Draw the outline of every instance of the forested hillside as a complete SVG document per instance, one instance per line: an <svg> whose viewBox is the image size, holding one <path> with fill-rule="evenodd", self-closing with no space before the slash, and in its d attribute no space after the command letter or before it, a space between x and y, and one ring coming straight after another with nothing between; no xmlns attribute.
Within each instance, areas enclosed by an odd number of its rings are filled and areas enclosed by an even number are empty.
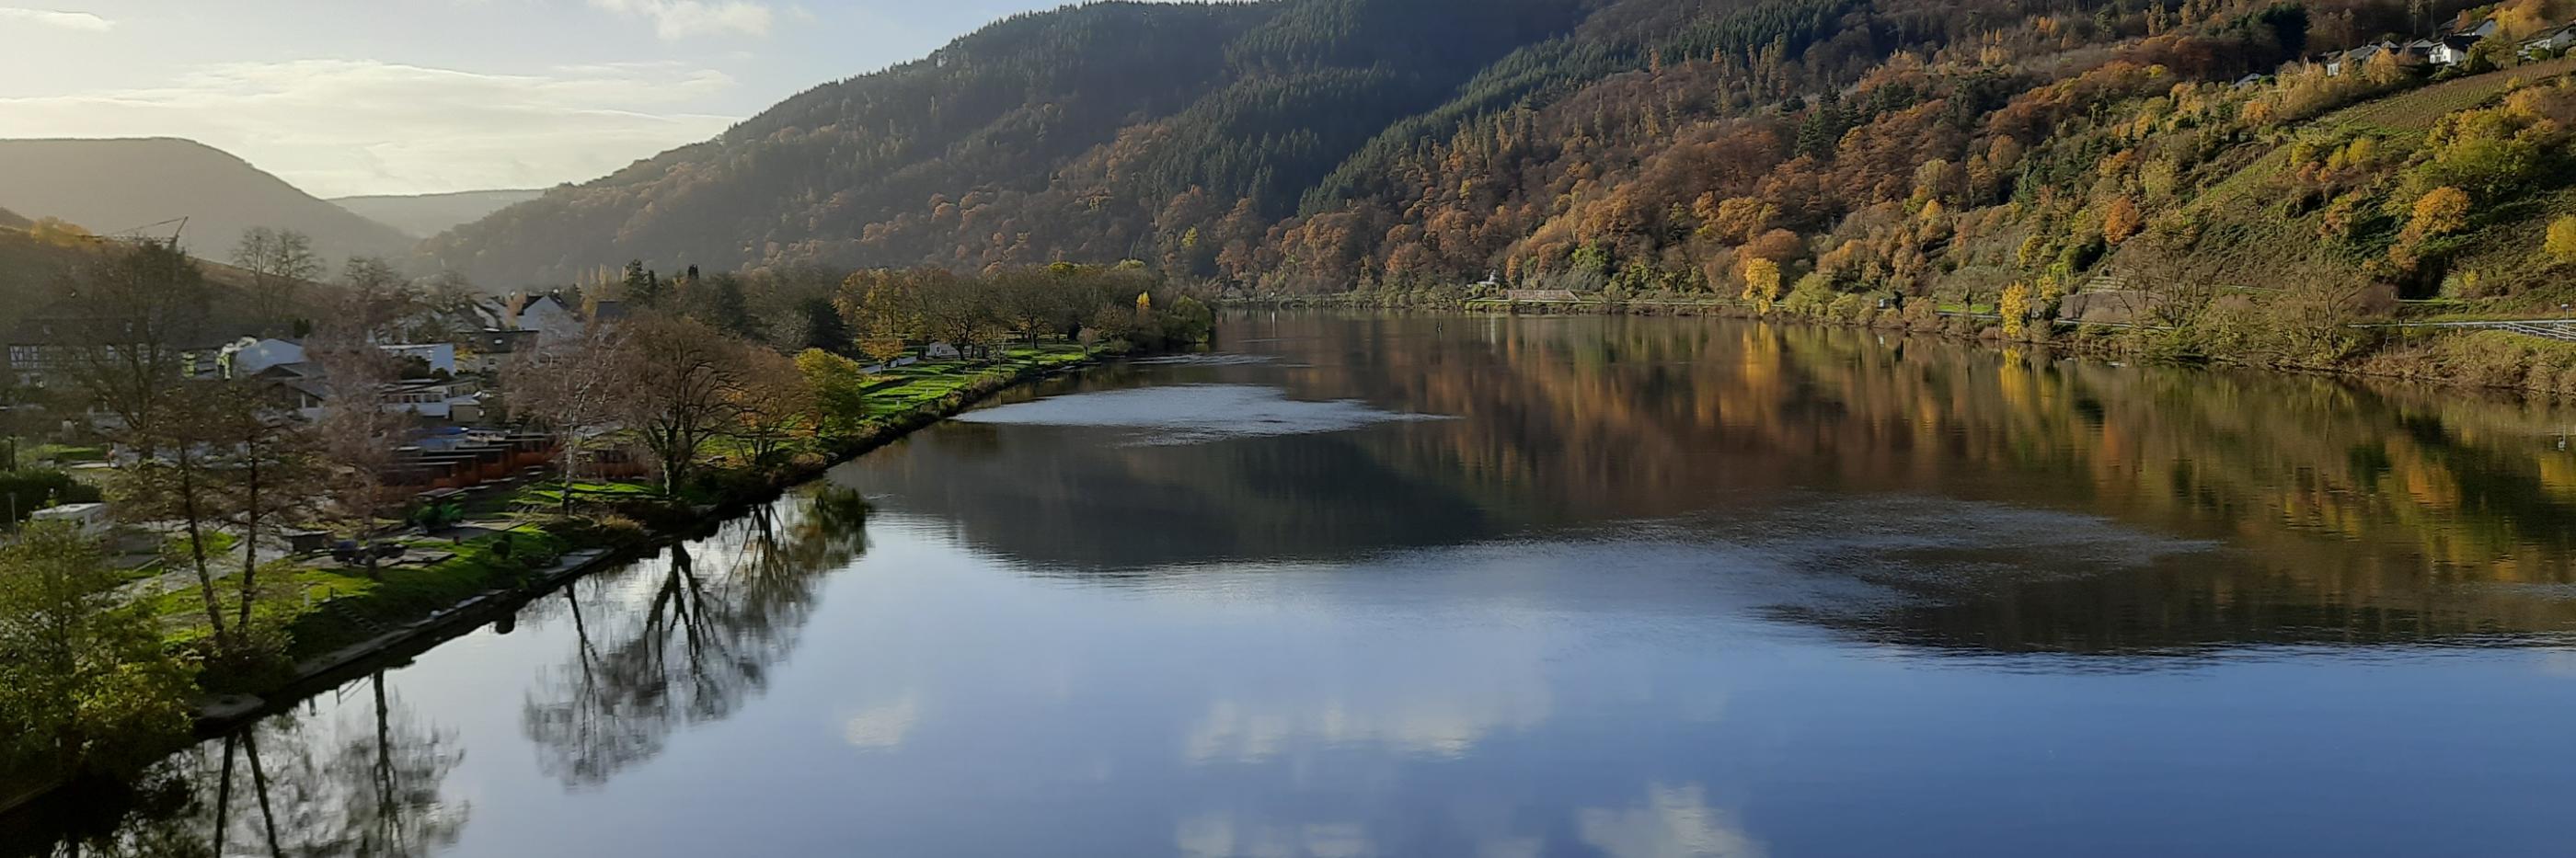
<svg viewBox="0 0 2576 858"><path fill-rule="evenodd" d="M1103 3L1004 20L918 61L803 92L709 142L663 154L608 177L512 208L432 244L433 254L487 282L575 277L613 259L642 258L673 269L690 263L724 268L775 260L883 263L1125 258L1150 245L1156 216L1177 197L1217 199L1218 215L1246 201L1246 217L1290 215L1303 192L1389 124L1439 105L1476 70L1531 40L1547 38L1579 20L1580 0L1301 0L1218 4Z"/></svg>
<svg viewBox="0 0 2576 858"><path fill-rule="evenodd" d="M246 230L262 227L299 231L310 238L316 251L335 262L350 255L406 256L417 242L394 229L358 216L312 196L234 156L192 141L166 138L137 139L44 139L0 140L0 204L29 218L56 217L104 234L187 218L182 244L192 255L225 259ZM155 227L152 234L167 239L176 223Z"/></svg>
<svg viewBox="0 0 2576 858"><path fill-rule="evenodd" d="M2057 314L2201 329L2210 337L2254 337L2243 318L2370 315L2404 296L2535 307L2573 297L2555 284L2576 252L2576 197L2567 192L2575 98L2560 60L2519 56L2515 42L2576 16L2563 0L2517 0L2502 7L2410 0L1517 0L1273 0L1240 4L1094 4L1002 21L923 60L810 90L710 141L505 211L431 243L434 254L489 284L575 279L630 258L659 267L986 265L1135 258L1236 293L1456 294L1473 281L1624 296L1714 294L1775 310L1850 317L1901 304L1928 320L1935 306L2006 316L2015 337ZM2492 19L2502 27L2457 68L2386 56L2332 75L2310 57L2383 39L2399 43ZM2225 342L2288 362L2338 359L2352 344L2329 335L2315 342Z"/></svg>

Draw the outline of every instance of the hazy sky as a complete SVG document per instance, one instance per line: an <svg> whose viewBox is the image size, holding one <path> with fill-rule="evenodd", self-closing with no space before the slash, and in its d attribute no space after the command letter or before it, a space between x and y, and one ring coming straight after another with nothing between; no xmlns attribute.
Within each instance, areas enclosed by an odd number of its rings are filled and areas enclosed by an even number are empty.
<svg viewBox="0 0 2576 858"><path fill-rule="evenodd" d="M320 196L530 187L590 179L674 146L711 137L731 123L810 86L918 57L959 35L1012 12L1061 5L1057 0L0 0L0 137L185 136L225 149Z"/></svg>

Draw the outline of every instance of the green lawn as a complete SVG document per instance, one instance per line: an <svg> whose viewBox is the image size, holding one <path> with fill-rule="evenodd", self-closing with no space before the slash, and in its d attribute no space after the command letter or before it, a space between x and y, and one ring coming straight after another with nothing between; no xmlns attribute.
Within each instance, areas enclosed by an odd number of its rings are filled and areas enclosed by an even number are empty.
<svg viewBox="0 0 2576 858"><path fill-rule="evenodd" d="M533 517L505 532L511 546L505 557L499 546L504 536L491 534L458 544L436 539L406 539L405 543L420 549L455 553L453 558L426 566L387 567L374 579L355 569L297 568L290 579L296 596L259 608L277 612L293 633L292 656L306 659L374 636L367 623L395 627L495 588L520 583L577 546ZM883 385L867 392L861 436L900 430L901 422L933 414L952 397L979 385L985 390L1021 373L1073 365L1089 360L1094 353L1078 345L1066 343L1011 347L990 360L926 362L883 372ZM148 598L174 641L189 641L207 634L201 591L192 586ZM576 500L649 499L659 487L641 481L578 481L573 487ZM550 509L561 504L561 484L541 481L509 494L501 509ZM740 464L741 452L731 441L710 447L711 467ZM813 451L821 442L808 436L790 447L796 451ZM227 606L239 597L226 581L217 585ZM229 548L234 544L228 536L209 543Z"/></svg>

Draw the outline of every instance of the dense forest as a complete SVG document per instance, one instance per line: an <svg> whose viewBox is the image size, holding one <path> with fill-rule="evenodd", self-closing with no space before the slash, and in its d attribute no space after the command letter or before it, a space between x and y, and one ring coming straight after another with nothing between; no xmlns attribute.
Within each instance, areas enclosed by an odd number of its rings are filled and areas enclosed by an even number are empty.
<svg viewBox="0 0 2576 858"><path fill-rule="evenodd" d="M2567 122L2576 109L2568 62L2517 47L2576 12L2544 0L2478 7L2436 0L1510 0L1273 0L1236 4L1097 3L1006 19L917 61L803 92L720 136L515 207L432 240L427 252L489 285L611 279L623 260L714 269L933 265L971 271L998 265L1133 259L1234 294L1454 294L1475 282L1628 296L1712 294L1791 312L1849 317L1906 303L2008 317L2012 336L2051 316L2194 323L2193 349L2228 348L2286 363L2340 360L2353 344L2331 334L2285 339L2233 323L2242 317L2299 313L2337 320L2409 297L2551 307L2568 298L2554 276L2576 253ZM2433 35L2492 19L2501 27L2464 63L2441 69L2388 56L2330 75L2319 53Z"/></svg>

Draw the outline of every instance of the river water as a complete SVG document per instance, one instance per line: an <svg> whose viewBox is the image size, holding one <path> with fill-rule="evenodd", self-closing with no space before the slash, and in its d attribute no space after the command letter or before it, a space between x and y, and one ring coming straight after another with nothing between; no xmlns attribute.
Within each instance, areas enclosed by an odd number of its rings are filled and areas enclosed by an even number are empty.
<svg viewBox="0 0 2576 858"><path fill-rule="evenodd" d="M1264 313L1227 317L1214 353L1134 362L1021 392L873 454L710 538L581 581L516 616L173 760L132 801L58 821L14 820L5 852L164 855L706 856L711 855L1080 856L2570 855L2576 779L2575 413L2471 394L2195 369L2127 368L1855 331L1677 319L1416 317Z"/></svg>

